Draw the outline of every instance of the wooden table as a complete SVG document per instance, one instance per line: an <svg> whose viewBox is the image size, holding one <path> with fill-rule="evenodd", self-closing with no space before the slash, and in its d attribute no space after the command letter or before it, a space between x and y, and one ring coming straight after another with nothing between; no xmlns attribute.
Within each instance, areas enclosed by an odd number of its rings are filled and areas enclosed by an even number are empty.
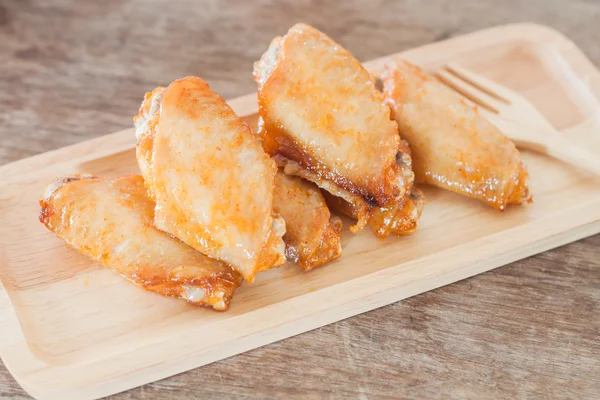
<svg viewBox="0 0 600 400"><path fill-rule="evenodd" d="M0 6L0 165L9 162L128 127L145 91L188 74L201 75L227 99L256 90L249 71L272 37L286 31L294 22L304 21L326 31L361 59L365 60L497 24L530 20L552 26L569 35L599 66L600 2L593 0L499 0L316 1L209 1L111 0L92 2L61 0L3 0ZM600 236L595 236L429 293L149 385L116 395L114 399L213 398L412 398L418 399L553 398L600 399ZM0 397L28 397L0 363Z"/></svg>

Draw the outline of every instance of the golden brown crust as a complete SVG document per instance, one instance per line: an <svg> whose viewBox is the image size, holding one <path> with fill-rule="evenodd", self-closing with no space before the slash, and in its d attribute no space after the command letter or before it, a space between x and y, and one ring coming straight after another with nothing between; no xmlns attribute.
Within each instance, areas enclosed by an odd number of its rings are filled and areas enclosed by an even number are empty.
<svg viewBox="0 0 600 400"><path fill-rule="evenodd" d="M273 156L281 156L295 162L308 172L305 176L313 176L312 181L317 182L328 181L336 185L339 189L361 198L370 203L377 204L386 204L403 195L402 189L397 183L400 173L398 166L394 163L382 171L382 177L385 184L368 188L356 185L346 176L342 172L328 168L325 163L320 162L314 155L310 153L310 149L298 144L293 138L280 124L274 124L267 122L263 122L259 131L265 151Z"/></svg>
<svg viewBox="0 0 600 400"><path fill-rule="evenodd" d="M418 221L421 215L424 204L424 197L421 191L417 188L413 186L411 189L410 195L405 197L402 201L385 207L375 207L372 212L372 217L369 222L370 225L376 235L381 238L385 238L390 234L401 235L413 232L418 228Z"/></svg>
<svg viewBox="0 0 600 400"><path fill-rule="evenodd" d="M259 113L262 121L259 133L263 139L263 146L269 154L282 156L299 164L317 184L326 181L344 191L371 204L384 205L402 198L405 193L401 182L402 174L394 159L400 146L396 123L390 120L389 110L382 106L381 95L375 88L370 75L350 53L318 30L303 24L296 24L284 37L274 39L269 49L255 65L254 75L259 87Z"/></svg>
<svg viewBox="0 0 600 400"><path fill-rule="evenodd" d="M301 267L307 271L336 259L340 257L342 253L340 232L342 228L342 221L336 216L331 216L325 227L320 240L312 253L303 259L299 258L297 262Z"/></svg>
<svg viewBox="0 0 600 400"><path fill-rule="evenodd" d="M63 186L70 182L85 179L97 179L94 175L88 174L73 174L59 179L53 183L47 186L42 198L39 203L41 208L40 209L39 219L48 229L52 230L52 224L55 214L55 210L51 201L54 194Z"/></svg>
<svg viewBox="0 0 600 400"><path fill-rule="evenodd" d="M288 176L280 172L276 175L274 198L274 210L282 216L286 222L286 232L283 238L286 243L286 256L304 269L308 270L337 258L341 255L341 220L331 215L324 198L317 186L298 177Z"/></svg>
<svg viewBox="0 0 600 400"><path fill-rule="evenodd" d="M72 176L64 178L49 187L41 202L40 221L50 230L80 252L103 264L143 289L166 296L181 298L194 304L210 306L217 310L226 310L235 290L242 282L241 276L229 266L200 254L171 236L157 230L153 225L154 204L146 194L142 178L136 174L111 180L100 179L90 176Z"/></svg>
<svg viewBox="0 0 600 400"><path fill-rule="evenodd" d="M324 179L320 179L317 175L308 170L304 169L297 163L279 155L273 158L279 166L283 168L283 172L287 175L300 177L314 183L326 193L330 194L334 197L339 197L353 209L353 217L357 219L357 223L349 228L354 233L358 232L366 226L371 215L371 210L372 206L366 200L359 196L344 190L330 181Z"/></svg>
<svg viewBox="0 0 600 400"><path fill-rule="evenodd" d="M418 221L421 215L424 204L424 197L421 191L417 187L411 187L409 195L396 203L392 203L385 207L379 207L375 206L370 209L370 216L368 222L375 234L381 238L386 238L390 234L401 235L413 232L418 228ZM323 192L328 205L331 209L353 218L358 218L358 212L352 204L339 197Z"/></svg>
<svg viewBox="0 0 600 400"><path fill-rule="evenodd" d="M520 163L520 166L516 174L516 176L512 181L513 184L511 189L509 190L512 194L508 198L506 204L515 204L530 203L533 201L532 196L528 186L529 174L526 168L523 163Z"/></svg>
<svg viewBox="0 0 600 400"><path fill-rule="evenodd" d="M247 281L252 281L257 272L283 265L285 261L283 236L286 224L272 212L274 177L277 171L276 165L263 150L257 138L220 95L212 91L206 82L197 77L186 77L170 84L166 89L158 88L146 97L135 120L138 138L137 157L148 191L156 202L155 226L173 235L206 255L224 261L238 270Z"/></svg>
<svg viewBox="0 0 600 400"><path fill-rule="evenodd" d="M528 201L531 197L527 183L528 174L520 159L520 155L514 144L499 131L496 127L480 116L475 108L468 106L460 96L432 77L428 76L418 67L402 60L388 62L381 77L384 85L385 102L391 107L393 117L397 120L401 136L410 143L414 170L417 180L481 200L501 211L509 204L518 204Z"/></svg>

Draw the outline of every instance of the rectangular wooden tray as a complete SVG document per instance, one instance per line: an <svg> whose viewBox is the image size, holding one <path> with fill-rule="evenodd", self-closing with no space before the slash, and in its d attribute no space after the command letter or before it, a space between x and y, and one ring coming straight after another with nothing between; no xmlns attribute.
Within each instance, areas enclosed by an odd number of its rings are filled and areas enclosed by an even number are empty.
<svg viewBox="0 0 600 400"><path fill-rule="evenodd" d="M38 222L38 201L46 184L63 174L88 172L107 177L138 171L134 155L135 136L131 129L5 165L0 168L0 277L5 290L0 289L0 355L11 373L29 394L42 399L97 398L160 379L337 321L474 275L572 241L600 232L600 181L566 165L537 155L524 152L523 157L530 170L535 203L501 213L475 201L447 192L425 187L427 201L419 230L413 235L377 240L367 228L358 235L344 234L342 259L307 274L292 264L258 275L255 284L246 284L237 292L229 312L219 313L148 293L70 249ZM571 41L549 28L528 24L494 28L397 54L430 69L452 60L522 93L544 112L555 125L579 143L600 154L600 74ZM254 126L256 122L256 94L230 101L236 111ZM384 58L364 64L375 73L381 68Z"/></svg>

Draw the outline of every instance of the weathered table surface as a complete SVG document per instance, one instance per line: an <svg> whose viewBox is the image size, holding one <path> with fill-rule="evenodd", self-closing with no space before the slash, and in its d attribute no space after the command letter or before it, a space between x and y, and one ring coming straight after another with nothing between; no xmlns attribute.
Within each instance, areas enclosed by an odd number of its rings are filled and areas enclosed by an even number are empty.
<svg viewBox="0 0 600 400"><path fill-rule="evenodd" d="M509 0L295 1L206 1L110 0L91 2L60 0L0 0L0 165L9 162L128 127L144 92L188 74L201 75L227 99L256 90L249 71L272 37L282 33L295 22L303 21L321 28L351 50L360 59L365 60L486 27L510 22L533 21L556 27L570 37L600 66L600 2L596 0ZM411 398L419 399L552 398L600 399L600 235L498 269L488 273L189 372L114 396L115 399L216 398ZM28 397L0 362L0 398L24 398Z"/></svg>

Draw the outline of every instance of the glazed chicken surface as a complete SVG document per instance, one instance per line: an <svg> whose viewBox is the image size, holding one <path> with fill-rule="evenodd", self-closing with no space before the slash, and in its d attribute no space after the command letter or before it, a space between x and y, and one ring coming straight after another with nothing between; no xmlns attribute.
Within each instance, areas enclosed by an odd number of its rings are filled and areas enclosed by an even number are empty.
<svg viewBox="0 0 600 400"><path fill-rule="evenodd" d="M274 198L274 210L282 216L286 223L286 232L283 238L286 244L286 256L304 269L308 270L340 257L342 250L340 232L342 225L341 221L337 216L332 216L321 192L315 184L294 176L288 176L281 172L276 175Z"/></svg>
<svg viewBox="0 0 600 400"><path fill-rule="evenodd" d="M470 106L456 93L434 78L426 74L418 67L402 60L388 62L381 77L384 85L385 100L390 106L402 137L410 144L413 166L417 180L480 200L502 211L509 204L519 204L529 200L528 173L520 159L520 155L514 144L492 124L478 114L476 108Z"/></svg>
<svg viewBox="0 0 600 400"><path fill-rule="evenodd" d="M228 309L234 292L244 281L253 282L258 272L282 266L288 259L307 271L341 257L341 219L329 210L357 219L350 229L355 234L368 225L377 237L408 234L417 228L426 199L415 183L431 185L480 200L499 210L530 201L529 175L514 144L455 92L411 63L397 59L388 61L381 74L382 92L375 87L375 79L348 51L319 30L304 24L295 24L283 37L276 37L254 67L253 75L258 87L258 129L256 134L202 78L189 76L147 93L134 120L137 161L142 174L106 180L92 175L70 175L49 185L41 201L40 221L66 243L145 290L222 311ZM245 115L250 121L256 115L250 112Z"/></svg>
<svg viewBox="0 0 600 400"><path fill-rule="evenodd" d="M263 150L258 139L223 99L200 78L189 77L172 82L167 88L158 88L147 95L135 120L137 140L137 158L150 196L156 201L155 227L171 234L202 253L231 265L248 281L252 281L257 272L282 265L285 261L285 247L282 237L285 232L285 223L273 210L273 196L276 165Z"/></svg>
<svg viewBox="0 0 600 400"><path fill-rule="evenodd" d="M131 175L115 179L99 179L92 176L73 175L49 185L41 203L40 222L75 249L99 262L141 288L165 296L180 298L197 305L209 306L217 310L226 310L235 290L242 282L242 276L228 265L205 256L171 236L156 229L153 225L155 203L147 196L142 177L138 175Z"/></svg>
<svg viewBox="0 0 600 400"><path fill-rule="evenodd" d="M285 36L274 39L267 51L255 65L254 74L258 87L259 111L259 133L266 151L275 157L286 173L300 176L315 183L320 187L352 204L357 211L358 223L352 230L357 231L366 225L373 206L385 206L403 200L410 190L401 166L396 163L396 157L400 149L400 139L396 123L390 119L390 111L382 102L382 96L375 88L372 77L350 53L320 31L307 25L297 24L291 28Z"/></svg>

